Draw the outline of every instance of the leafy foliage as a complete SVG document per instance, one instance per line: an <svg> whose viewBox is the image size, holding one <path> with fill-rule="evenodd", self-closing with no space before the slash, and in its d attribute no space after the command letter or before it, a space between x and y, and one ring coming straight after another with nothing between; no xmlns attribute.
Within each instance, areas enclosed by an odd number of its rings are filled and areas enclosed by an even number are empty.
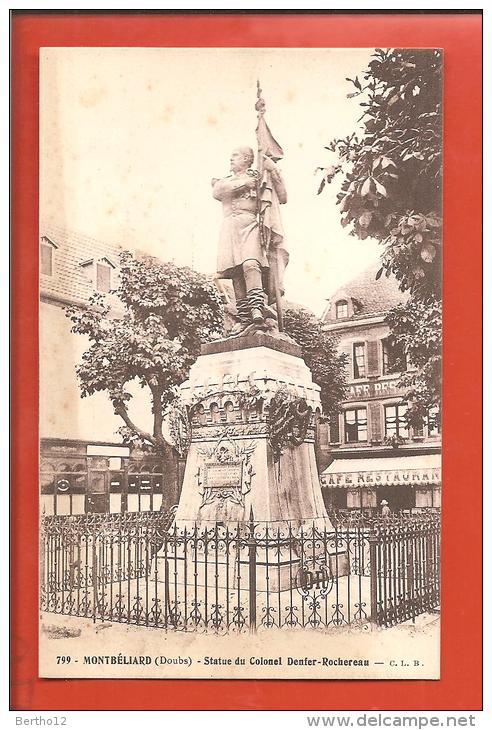
<svg viewBox="0 0 492 730"><path fill-rule="evenodd" d="M310 312L304 309L297 309L287 308L284 313L284 330L301 346L303 359L311 370L314 382L320 386L321 390L320 396L324 412L329 416L338 412L339 403L344 399L346 386L346 376L345 371L346 355L337 354L337 340L324 330L321 321Z"/></svg>
<svg viewBox="0 0 492 730"><path fill-rule="evenodd" d="M120 318L108 316L110 311L103 294L92 295L89 308L68 307L66 313L73 323L72 332L88 336L90 345L83 355L77 371L82 397L101 391L108 392L115 412L125 424L120 431L125 440L149 445L159 452L170 448L163 435L164 419L177 394L177 387L186 379L190 367L198 356L201 343L220 332L222 321L220 298L213 284L204 276L186 267L179 267L170 262L162 263L151 257L135 258L129 251L120 255L120 284L115 292L124 306L124 315ZM132 421L129 414L129 403L132 397L128 387L133 381L150 390L153 419L153 433L146 433Z"/></svg>
<svg viewBox="0 0 492 730"><path fill-rule="evenodd" d="M370 236L384 243L383 267L387 273L394 273L402 288L423 298L434 295L440 283L441 209L441 130L442 122L441 97L442 59L440 50L426 49L404 49L388 50L376 49L361 82L357 78L351 81L356 91L348 95L361 98L360 105L363 109L361 136L354 133L344 139L336 139L326 148L337 153L339 165L323 168L327 183L341 172L343 179L337 199L342 215L342 225L351 227L351 233L362 239Z"/></svg>
<svg viewBox="0 0 492 730"><path fill-rule="evenodd" d="M396 307L388 314L387 319L395 340L404 346L408 357L413 367L402 374L399 385L406 389L407 397L411 405L407 412L407 419L412 426L420 427L425 418L429 418L429 412L439 408L440 401L442 329L441 324L442 310L440 301L435 299L424 302L410 298L408 302ZM440 418L438 414L433 420L439 425Z"/></svg>
<svg viewBox="0 0 492 730"><path fill-rule="evenodd" d="M408 388L409 418L418 420L437 400L439 391L441 322L440 318L442 221L441 216L442 172L442 107L441 103L442 53L435 49L376 49L361 78L349 79L355 90L347 96L358 98L363 110L360 133L354 132L344 139L334 139L326 149L336 153L337 163L321 169L325 184L341 176L341 186L337 198L344 226L360 239L375 238L383 245L382 266L377 275L396 276L401 290L411 293L408 304L395 310L388 318L396 341L407 346L410 362L417 369L404 375L400 385Z"/></svg>

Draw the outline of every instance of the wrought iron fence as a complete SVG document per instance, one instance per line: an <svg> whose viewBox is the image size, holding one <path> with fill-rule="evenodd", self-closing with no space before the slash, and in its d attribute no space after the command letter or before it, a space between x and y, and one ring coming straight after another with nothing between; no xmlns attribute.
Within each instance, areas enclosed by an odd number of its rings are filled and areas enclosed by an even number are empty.
<svg viewBox="0 0 492 730"><path fill-rule="evenodd" d="M388 627L413 618L427 611L435 609L440 604L440 538L439 523L434 519L395 521L388 524L381 523L374 525L370 538L370 561L374 578L371 582L371 602L375 623Z"/></svg>
<svg viewBox="0 0 492 730"><path fill-rule="evenodd" d="M55 613L183 631L255 631L262 628L310 628L327 630L371 621L388 627L439 606L439 521L435 515L366 520L341 517L332 521L320 520L310 523L258 523L253 519L230 526L219 523L175 524L172 514L144 513L68 517L54 516L43 518L41 534L41 609Z"/></svg>

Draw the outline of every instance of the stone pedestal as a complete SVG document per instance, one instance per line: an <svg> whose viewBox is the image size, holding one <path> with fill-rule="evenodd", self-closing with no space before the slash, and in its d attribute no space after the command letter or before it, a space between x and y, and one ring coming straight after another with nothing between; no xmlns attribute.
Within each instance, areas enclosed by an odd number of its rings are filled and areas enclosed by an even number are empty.
<svg viewBox="0 0 492 730"><path fill-rule="evenodd" d="M302 359L299 346L287 341L259 333L249 336L223 340L205 345L200 356L191 369L189 379L181 388L182 399L191 409L192 432L181 495L173 528L181 534L206 535L209 530L250 530L253 520L256 546L256 590L283 590L292 586L299 571L300 557L291 543L277 552L271 547L277 536L315 529L325 534L333 529L324 506L316 463L314 446L315 414L321 410L318 386L312 380L311 372ZM221 585L234 584L237 571L243 571L243 579L250 566L247 544L242 541L234 562L218 554L213 567L209 556L204 555L201 543L193 556L194 566L184 554L179 558L187 563L187 576L193 572L198 583L209 581L209 571ZM311 409L301 428L291 413L292 438L283 441L280 455L272 437L270 408L273 400L287 392L290 401ZM339 574L345 561L334 546L326 560ZM265 535L267 544L262 546Z"/></svg>
<svg viewBox="0 0 492 730"><path fill-rule="evenodd" d="M176 519L177 524L209 522L235 523L248 520L252 508L255 522L276 523L293 520L296 525L313 523L331 529L324 506L314 453L314 416L310 422L304 441L300 445L286 444L278 462L274 457L269 439L268 411L270 402L280 388L287 388L292 395L303 398L314 413L320 410L319 388L313 381L310 371L301 358L299 346L273 337L257 334L252 336L219 341L204 346L202 353L191 369L190 378L181 388L182 399L193 408L192 437Z"/></svg>

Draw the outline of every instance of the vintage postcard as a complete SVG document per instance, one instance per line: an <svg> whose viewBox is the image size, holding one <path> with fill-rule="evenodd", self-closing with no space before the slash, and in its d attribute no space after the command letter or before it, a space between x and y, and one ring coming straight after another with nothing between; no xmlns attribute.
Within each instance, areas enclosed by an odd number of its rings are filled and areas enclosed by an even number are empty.
<svg viewBox="0 0 492 730"><path fill-rule="evenodd" d="M40 49L40 346L40 667L40 677L187 678L440 679L440 635L442 104L443 52L438 48L171 48L49 47Z"/></svg>

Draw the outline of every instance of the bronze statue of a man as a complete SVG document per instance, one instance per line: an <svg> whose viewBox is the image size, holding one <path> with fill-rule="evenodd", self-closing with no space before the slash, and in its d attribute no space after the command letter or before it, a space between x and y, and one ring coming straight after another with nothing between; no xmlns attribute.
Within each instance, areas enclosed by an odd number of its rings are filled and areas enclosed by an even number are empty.
<svg viewBox="0 0 492 730"><path fill-rule="evenodd" d="M272 265L276 266L277 286L282 289L281 275L284 267L278 268L277 251L272 258L273 248L266 243L260 229L259 212L264 188L258 172L251 169L254 159L253 150L249 147L239 147L232 152L230 160L231 175L222 179L212 179L213 197L222 202L224 217L219 240L217 268L217 279L232 279L236 303L238 325L235 330L239 332L253 323L261 327L266 318L276 318L275 312L267 305L274 301L270 272ZM285 203L287 199L284 182L274 162L270 158L263 156L263 166L278 203Z"/></svg>

